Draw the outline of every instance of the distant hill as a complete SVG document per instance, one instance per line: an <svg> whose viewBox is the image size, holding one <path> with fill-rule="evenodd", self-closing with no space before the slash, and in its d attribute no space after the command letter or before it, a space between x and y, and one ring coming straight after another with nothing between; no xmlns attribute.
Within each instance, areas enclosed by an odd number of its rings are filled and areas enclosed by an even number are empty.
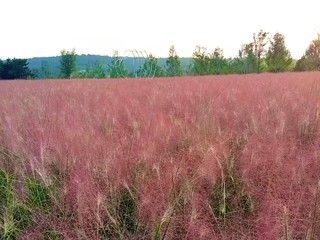
<svg viewBox="0 0 320 240"><path fill-rule="evenodd" d="M32 70L37 73L38 77L42 78L41 74L45 71L49 72L52 77L57 77L59 73L59 68L61 56L56 56L54 57L37 57L28 59L29 67ZM77 70L85 70L88 66L93 67L97 62L102 64L107 73L108 68L108 64L110 64L112 57L108 56L94 55L78 55L76 63ZM146 58L140 57L122 57L125 67L131 72L135 72L144 62ZM191 63L192 58L180 58L181 64L186 71ZM163 68L165 68L166 58L158 58L158 64Z"/></svg>

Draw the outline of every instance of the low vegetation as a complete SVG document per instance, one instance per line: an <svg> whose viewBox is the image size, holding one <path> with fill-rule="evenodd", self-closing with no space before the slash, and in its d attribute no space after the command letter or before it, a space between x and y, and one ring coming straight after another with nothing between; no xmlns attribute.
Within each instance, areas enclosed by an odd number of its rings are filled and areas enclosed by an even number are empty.
<svg viewBox="0 0 320 240"><path fill-rule="evenodd" d="M132 80L128 79L105 81L22 81L0 82L0 239L211 239L320 239L319 217L320 125L320 96L319 73L263 73L264 74L144 79Z"/></svg>

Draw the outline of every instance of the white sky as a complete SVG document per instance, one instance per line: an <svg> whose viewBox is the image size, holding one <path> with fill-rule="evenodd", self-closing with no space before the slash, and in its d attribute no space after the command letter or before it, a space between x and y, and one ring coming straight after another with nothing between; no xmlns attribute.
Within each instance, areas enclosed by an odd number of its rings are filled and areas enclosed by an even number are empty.
<svg viewBox="0 0 320 240"><path fill-rule="evenodd" d="M1 35L0 40L0 58L27 58L37 56L55 56L60 54L60 50L75 48L78 54L92 54L111 55L116 48L122 56L127 49L145 50L154 54L158 57L164 57L168 55L170 45L175 45L177 52L179 56L191 56L196 45L206 46L209 50L219 47L223 49L226 57L235 57L242 44L252 41L252 34L262 29L272 34L279 32L285 35L287 46L294 58L300 58L311 41L316 38L317 34L320 30L320 0L270 0L266 1L254 0L198 0L194 1L162 0L86 0L0 0Z"/></svg>

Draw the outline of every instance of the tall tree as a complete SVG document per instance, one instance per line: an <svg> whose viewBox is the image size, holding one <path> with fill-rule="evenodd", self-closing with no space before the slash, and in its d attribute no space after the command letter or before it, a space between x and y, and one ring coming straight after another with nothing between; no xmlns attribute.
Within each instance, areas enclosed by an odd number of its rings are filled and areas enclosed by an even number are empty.
<svg viewBox="0 0 320 240"><path fill-rule="evenodd" d="M194 75L206 75L210 74L210 58L206 48L201 46L197 45L192 55L192 63L190 66L190 72Z"/></svg>
<svg viewBox="0 0 320 240"><path fill-rule="evenodd" d="M270 41L270 46L268 51L266 55L266 62L268 66L268 70L272 72L281 72L289 70L292 63L292 60L290 52L288 50L285 45L285 40L284 35L280 34L281 33L277 33L273 36L273 40Z"/></svg>
<svg viewBox="0 0 320 240"><path fill-rule="evenodd" d="M169 56L166 61L166 75L169 76L182 76L183 74L183 70L181 64L181 63L177 54L174 46L171 46L169 52Z"/></svg>
<svg viewBox="0 0 320 240"><path fill-rule="evenodd" d="M60 67L60 77L65 78L71 78L72 73L76 70L76 63L77 55L75 51L75 49L74 49L70 51L64 50L61 51Z"/></svg>
<svg viewBox="0 0 320 240"><path fill-rule="evenodd" d="M261 58L264 54L265 52L265 47L268 42L267 41L267 37L268 33L263 31L264 30L259 30L261 31L257 34L254 33L253 36L253 44L254 54L257 60L257 70L258 74L260 72L260 68Z"/></svg>
<svg viewBox="0 0 320 240"><path fill-rule="evenodd" d="M247 44L243 44L240 50L239 49L239 54L238 58L234 59L233 62L233 66L236 67L236 73L249 73L256 72L257 70L257 59L254 53L254 47L253 43L249 43Z"/></svg>
<svg viewBox="0 0 320 240"><path fill-rule="evenodd" d="M129 75L129 73L127 69L125 69L123 61L123 59L119 57L119 55L118 51L114 51L112 59L110 64L108 64L108 71L111 78L121 78L128 77Z"/></svg>
<svg viewBox="0 0 320 240"><path fill-rule="evenodd" d="M315 71L313 70L319 71L320 69L320 33L319 33L316 39L313 40L310 44L308 48L305 52L301 59L299 59L296 65L295 70L300 71Z"/></svg>
<svg viewBox="0 0 320 240"><path fill-rule="evenodd" d="M224 74L228 73L227 67L228 69L228 63L226 59L224 58L223 51L221 48L215 48L215 49L211 55L210 56L210 74Z"/></svg>
<svg viewBox="0 0 320 240"><path fill-rule="evenodd" d="M158 61L156 57L151 54L149 54L143 65L143 66L140 67L137 72L137 76L142 77L159 77L164 76L164 72L160 66L158 65Z"/></svg>
<svg viewBox="0 0 320 240"><path fill-rule="evenodd" d="M23 79L32 78L35 76L34 75L28 66L28 62L27 59L17 59L13 58L15 59L8 59L2 63L0 75L1 80L2 79L6 79L10 80L15 79Z"/></svg>
<svg viewBox="0 0 320 240"><path fill-rule="evenodd" d="M311 70L310 67L311 69L309 62L308 64L308 60L307 60L305 55L303 55L296 63L295 67L294 68L295 71L306 71Z"/></svg>
<svg viewBox="0 0 320 240"><path fill-rule="evenodd" d="M320 70L320 35L319 33L317 39L313 40L309 47L306 51L306 56L310 61L313 69L316 70Z"/></svg>

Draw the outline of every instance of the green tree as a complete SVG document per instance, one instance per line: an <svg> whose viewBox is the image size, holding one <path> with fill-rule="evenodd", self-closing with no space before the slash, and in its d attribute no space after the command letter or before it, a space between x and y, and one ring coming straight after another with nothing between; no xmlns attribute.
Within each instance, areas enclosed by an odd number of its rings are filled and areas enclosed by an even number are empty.
<svg viewBox="0 0 320 240"><path fill-rule="evenodd" d="M142 77L159 77L164 76L164 72L160 66L158 65L158 61L156 57L151 54L149 54L143 65L143 66L140 67L137 72L137 76Z"/></svg>
<svg viewBox="0 0 320 240"><path fill-rule="evenodd" d="M254 33L253 36L253 40L252 44L253 48L253 51L256 58L257 68L257 72L260 73L260 70L261 58L265 53L265 47L268 42L267 39L268 33L263 31L264 30L259 30L261 31L257 34Z"/></svg>
<svg viewBox="0 0 320 240"><path fill-rule="evenodd" d="M183 74L183 70L181 64L181 63L177 54L174 46L171 46L169 52L169 56L166 61L166 75L169 76L182 76Z"/></svg>
<svg viewBox="0 0 320 240"><path fill-rule="evenodd" d="M266 61L268 68L269 71L274 72L281 72L288 71L290 68L292 64L292 60L291 55L288 49L286 48L284 35L280 34L281 33L277 33L273 36L273 40L270 41L270 46L268 51L266 55Z"/></svg>
<svg viewBox="0 0 320 240"><path fill-rule="evenodd" d="M71 78L72 74L76 69L76 63L77 55L75 51L75 49L74 49L70 51L64 50L61 51L60 68L59 66L60 72L60 77L63 78Z"/></svg>
<svg viewBox="0 0 320 240"><path fill-rule="evenodd" d="M119 57L118 51L114 51L112 59L110 64L108 64L108 71L111 78L122 78L130 76L128 71L124 66L123 59Z"/></svg>
<svg viewBox="0 0 320 240"><path fill-rule="evenodd" d="M192 62L190 66L190 70L191 74L196 75L206 75L210 74L210 68L211 70L210 62L210 58L206 48L201 46L197 45L192 55Z"/></svg>
<svg viewBox="0 0 320 240"><path fill-rule="evenodd" d="M1 59L0 60L0 78L1 80L2 71L2 67L3 63Z"/></svg>
<svg viewBox="0 0 320 240"><path fill-rule="evenodd" d="M311 67L308 65L311 65L307 62L309 61L307 60L305 55L303 55L296 63L294 70L297 71L306 71L311 70Z"/></svg>
<svg viewBox="0 0 320 240"><path fill-rule="evenodd" d="M29 68L27 59L17 59L13 58L15 59L7 59L6 61L2 62L1 66L0 79L6 79L10 80L15 79L25 79L34 78L34 74Z"/></svg>
<svg viewBox="0 0 320 240"><path fill-rule="evenodd" d="M253 43L249 43L247 44L243 44L240 50L239 51L239 56L233 61L236 67L236 73L249 73L256 72L257 68L257 59L254 53L254 47Z"/></svg>
<svg viewBox="0 0 320 240"><path fill-rule="evenodd" d="M295 70L300 71L319 71L320 69L320 33L319 33L316 39L311 42L308 48L305 52L301 59L299 59L296 65Z"/></svg>
<svg viewBox="0 0 320 240"><path fill-rule="evenodd" d="M224 58L223 51L221 48L215 48L215 49L211 55L210 56L210 74L225 74L229 72L228 67L228 63L226 59Z"/></svg>

